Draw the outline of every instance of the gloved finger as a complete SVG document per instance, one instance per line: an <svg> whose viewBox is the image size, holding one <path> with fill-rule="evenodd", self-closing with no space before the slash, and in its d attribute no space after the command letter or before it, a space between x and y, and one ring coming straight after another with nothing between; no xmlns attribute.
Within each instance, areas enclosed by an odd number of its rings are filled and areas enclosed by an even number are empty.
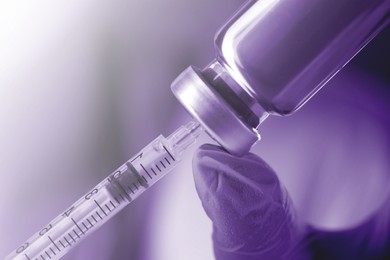
<svg viewBox="0 0 390 260"><path fill-rule="evenodd" d="M232 253L238 255L257 256L271 251L275 252L275 248L286 249L291 239L291 225L292 221L287 198L274 171L260 158L253 154L248 154L242 157L237 157L225 152L222 148L211 145L202 145L195 155L193 162L193 169L196 188L206 213L213 222L213 237L216 254Z"/></svg>

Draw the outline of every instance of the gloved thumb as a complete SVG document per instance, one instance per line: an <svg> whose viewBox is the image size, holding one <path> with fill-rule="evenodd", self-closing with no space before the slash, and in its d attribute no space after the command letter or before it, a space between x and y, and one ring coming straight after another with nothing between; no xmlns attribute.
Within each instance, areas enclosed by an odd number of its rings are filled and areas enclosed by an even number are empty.
<svg viewBox="0 0 390 260"><path fill-rule="evenodd" d="M211 145L203 145L198 150L193 160L193 169L196 188L206 213L213 222L213 235L214 249L217 259L230 260L257 259L279 259L285 256L295 238L297 230L291 210L287 194L282 188L274 171L260 158L253 154L248 154L242 157L237 157L225 152L222 148Z"/></svg>

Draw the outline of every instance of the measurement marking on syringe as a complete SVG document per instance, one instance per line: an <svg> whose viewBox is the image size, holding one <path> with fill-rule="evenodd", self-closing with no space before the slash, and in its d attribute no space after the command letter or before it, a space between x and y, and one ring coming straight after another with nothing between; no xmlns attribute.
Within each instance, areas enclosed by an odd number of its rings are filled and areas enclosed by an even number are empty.
<svg viewBox="0 0 390 260"><path fill-rule="evenodd" d="M175 160L175 159L172 155L167 149L164 145L163 147L168 154L172 159L174 162Z"/></svg>
<svg viewBox="0 0 390 260"><path fill-rule="evenodd" d="M133 162L137 159L140 158L138 159L142 158L143 152L140 153L140 154L130 161Z"/></svg>
<svg viewBox="0 0 390 260"><path fill-rule="evenodd" d="M160 161L160 162L165 169L166 167L162 161Z"/></svg>
<svg viewBox="0 0 390 260"><path fill-rule="evenodd" d="M127 193L125 189L121 184L120 182L117 182L118 186L122 192L126 194L126 198L127 196L129 201L130 201L130 197L128 193ZM125 200L122 195L123 194L119 194L123 200L124 202ZM119 202L118 203L119 205Z"/></svg>
<svg viewBox="0 0 390 260"><path fill-rule="evenodd" d="M138 189L138 185L137 187L136 183L133 183L133 185L136 189L137 191Z"/></svg>
<svg viewBox="0 0 390 260"><path fill-rule="evenodd" d="M78 238L80 238L79 234L73 229L72 229L74 233L75 233Z"/></svg>
<svg viewBox="0 0 390 260"><path fill-rule="evenodd" d="M157 175L154 169L152 167L151 169L155 176L157 176Z"/></svg>
<svg viewBox="0 0 390 260"><path fill-rule="evenodd" d="M116 207L112 201L110 199L110 203L115 209ZM118 202L118 204L119 204L119 203Z"/></svg>
<svg viewBox="0 0 390 260"><path fill-rule="evenodd" d="M105 206L109 211L110 213L112 211L106 203Z"/></svg>
<svg viewBox="0 0 390 260"><path fill-rule="evenodd" d="M134 193L134 192L131 188L130 186L127 186L129 190L130 190L133 195Z"/></svg>
<svg viewBox="0 0 390 260"><path fill-rule="evenodd" d="M73 236L69 233L68 232L69 237L74 241L72 242L76 242L76 241Z"/></svg>
<svg viewBox="0 0 390 260"><path fill-rule="evenodd" d="M147 184L148 182L144 176L142 176L143 179Z"/></svg>
<svg viewBox="0 0 390 260"><path fill-rule="evenodd" d="M49 252L45 251L46 254L51 260L51 256L47 253Z"/></svg>
<svg viewBox="0 0 390 260"><path fill-rule="evenodd" d="M55 244L55 243L51 237L49 235L48 237L49 239L57 249L57 250L61 252L60 248L56 245L58 244Z"/></svg>
<svg viewBox="0 0 390 260"><path fill-rule="evenodd" d="M95 200L94 201L101 210L105 215L106 217L107 215L107 214L103 209L99 203Z"/></svg>
<svg viewBox="0 0 390 260"><path fill-rule="evenodd" d="M76 226L81 232L84 236L85 233L84 232L72 217L71 219Z"/></svg>
<svg viewBox="0 0 390 260"><path fill-rule="evenodd" d="M98 222L94 216L92 215L91 215L95 222L97 223Z"/></svg>
<svg viewBox="0 0 390 260"><path fill-rule="evenodd" d="M171 164L167 158L165 156L164 158L169 165L171 165Z"/></svg>
<svg viewBox="0 0 390 260"><path fill-rule="evenodd" d="M83 221L82 223L86 230L85 232L87 232L89 229Z"/></svg>
<svg viewBox="0 0 390 260"><path fill-rule="evenodd" d="M31 260L30 257L26 254L24 254L27 259L30 260Z"/></svg>
<svg viewBox="0 0 390 260"><path fill-rule="evenodd" d="M65 248L65 246L60 239L59 241L63 248Z"/></svg>
<svg viewBox="0 0 390 260"><path fill-rule="evenodd" d="M94 226L88 218L87 220L88 222L91 226L92 228Z"/></svg>
<svg viewBox="0 0 390 260"><path fill-rule="evenodd" d="M68 245L71 246L71 245L67 238L64 236L64 238Z"/></svg>
<svg viewBox="0 0 390 260"><path fill-rule="evenodd" d="M145 172L146 172L150 179L152 179L151 175L149 173L141 163L140 165ZM146 182L146 179L145 180Z"/></svg>
<svg viewBox="0 0 390 260"><path fill-rule="evenodd" d="M118 205L119 203L120 205L120 202L117 197L114 197L114 198Z"/></svg>
<svg viewBox="0 0 390 260"><path fill-rule="evenodd" d="M99 213L97 212L99 211L95 211L97 215L98 215L100 219L103 219Z"/></svg>
<svg viewBox="0 0 390 260"><path fill-rule="evenodd" d="M143 182L142 184L141 179L137 179L137 180L140 185L140 187L143 186ZM146 179L142 176L143 178L146 182L147 183Z"/></svg>
<svg viewBox="0 0 390 260"><path fill-rule="evenodd" d="M46 259L42 256L44 255L40 255L43 260L44 260Z"/></svg>
<svg viewBox="0 0 390 260"><path fill-rule="evenodd" d="M55 251L50 247L51 252L55 255L56 255Z"/></svg>
<svg viewBox="0 0 390 260"><path fill-rule="evenodd" d="M155 165L157 169L161 172L162 172L158 165Z"/></svg>

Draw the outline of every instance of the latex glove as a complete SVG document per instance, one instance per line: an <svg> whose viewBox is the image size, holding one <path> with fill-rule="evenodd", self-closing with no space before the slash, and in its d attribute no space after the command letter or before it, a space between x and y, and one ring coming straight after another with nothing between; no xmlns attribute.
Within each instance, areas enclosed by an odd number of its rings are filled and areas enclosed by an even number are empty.
<svg viewBox="0 0 390 260"><path fill-rule="evenodd" d="M253 154L248 154L242 157L236 157L226 152L222 148L211 145L203 145L198 150L193 160L193 169L196 188L204 209L213 223L213 238L215 257L220 260L273 259L293 258L290 250L299 236L298 228L295 224L293 215L290 208L290 202L286 192L282 188L274 171L260 158Z"/></svg>

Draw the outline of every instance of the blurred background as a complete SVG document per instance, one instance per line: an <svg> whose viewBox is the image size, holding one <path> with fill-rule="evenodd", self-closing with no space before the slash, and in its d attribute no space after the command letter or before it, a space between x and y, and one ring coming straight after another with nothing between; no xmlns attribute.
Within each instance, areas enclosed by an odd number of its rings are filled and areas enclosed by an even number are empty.
<svg viewBox="0 0 390 260"><path fill-rule="evenodd" d="M0 191L0 257L4 257L45 225L158 135L167 135L190 118L171 94L169 87L173 79L189 65L204 66L214 58L213 38L218 29L244 1L236 0L203 0L119 1L63 0L55 1L41 0L32 2L0 0L0 177L3 185ZM261 127L262 141L253 149L273 167L289 191L300 217L314 226L325 229L338 230L356 226L377 210L389 195L390 115L390 30L388 27L321 91L298 112L292 116L284 118L269 118ZM203 211L192 181L190 151L178 168L69 253L64 259L212 259L211 225ZM211 141L205 136L202 141Z"/></svg>

